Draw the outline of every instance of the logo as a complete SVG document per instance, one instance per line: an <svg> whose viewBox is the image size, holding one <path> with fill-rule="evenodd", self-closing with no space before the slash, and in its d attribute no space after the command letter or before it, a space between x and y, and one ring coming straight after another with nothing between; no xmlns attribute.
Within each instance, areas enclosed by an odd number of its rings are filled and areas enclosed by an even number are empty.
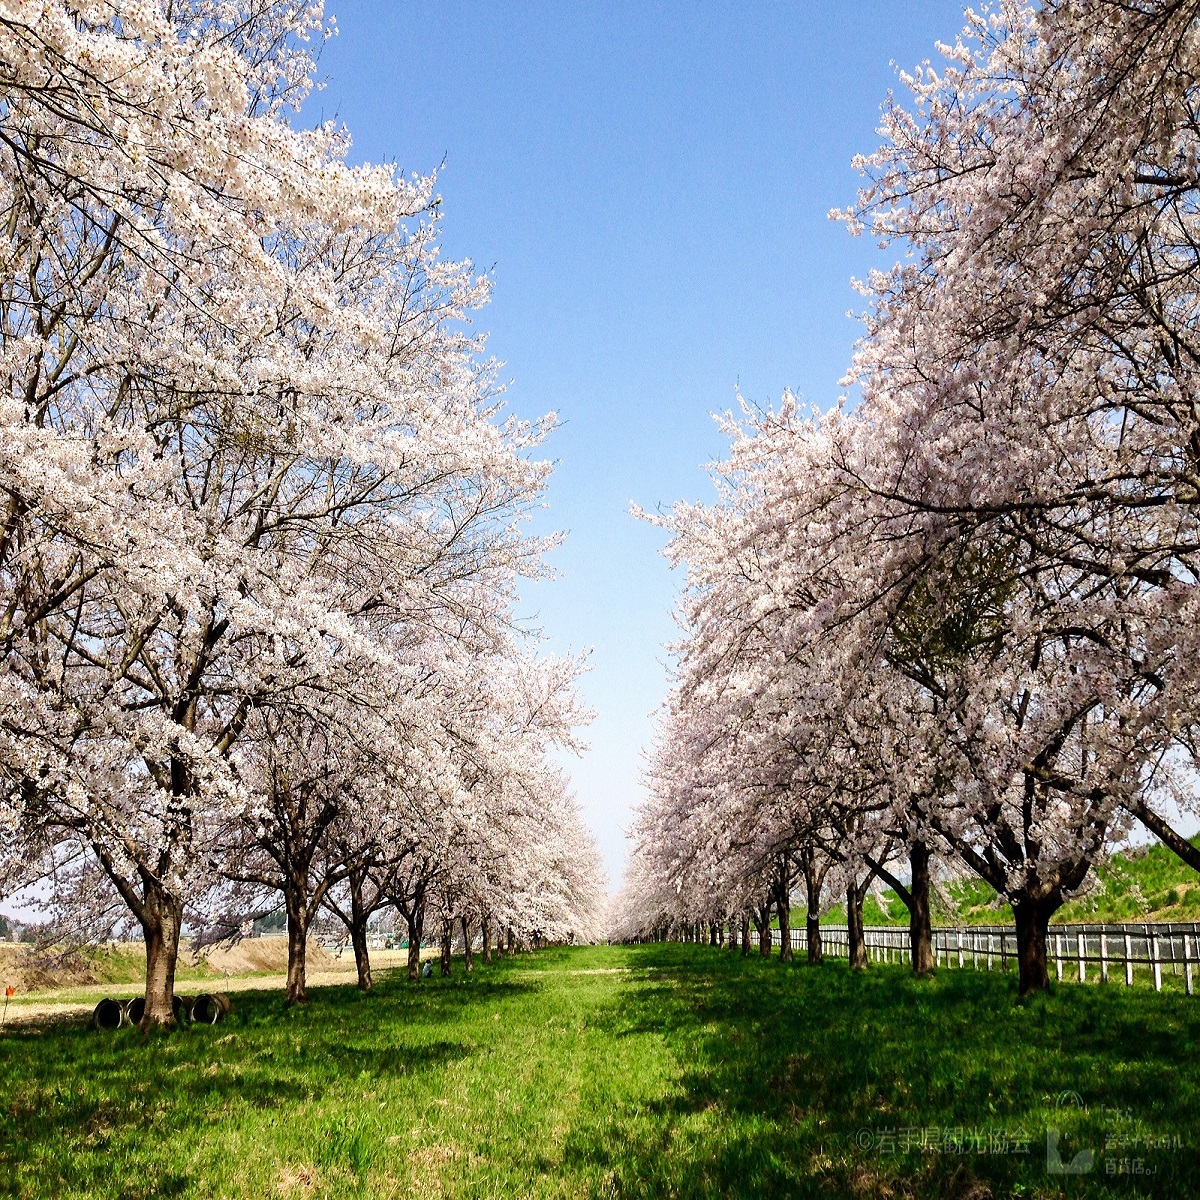
<svg viewBox="0 0 1200 1200"><path fill-rule="evenodd" d="M1046 1136L1046 1148L1047 1172L1052 1175L1076 1175L1090 1173L1094 1164L1094 1156L1091 1149L1080 1150L1069 1162L1064 1163L1059 1150L1060 1131L1047 1129Z"/></svg>

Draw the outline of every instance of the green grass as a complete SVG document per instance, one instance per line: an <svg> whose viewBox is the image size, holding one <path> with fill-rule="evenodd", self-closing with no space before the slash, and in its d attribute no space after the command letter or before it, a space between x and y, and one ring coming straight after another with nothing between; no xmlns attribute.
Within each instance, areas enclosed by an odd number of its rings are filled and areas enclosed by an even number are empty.
<svg viewBox="0 0 1200 1200"><path fill-rule="evenodd" d="M1152 918L1161 921L1200 921L1200 874L1183 863L1167 847L1157 844L1142 850L1115 855L1098 873L1103 888L1095 895L1075 900L1065 906L1059 919L1080 922L1089 922L1101 920L1135 922ZM1200 837L1191 839L1193 845L1200 846Z"/></svg>
<svg viewBox="0 0 1200 1200"><path fill-rule="evenodd" d="M343 986L316 990L308 1008L288 1011L274 993L239 993L226 1023L146 1038L131 1030L105 1036L74 1025L0 1035L0 1195L28 1197L580 1197L968 1196L973 1180L984 1180L998 1196L1200 1195L1196 1112L1200 1097L1200 1001L1177 995L1062 985L1051 995L1019 1005L1012 976L957 970L920 983L899 967L876 966L856 977L841 963L790 966L703 947L667 945L547 951L418 985L386 978L371 996ZM1061 1130L1065 1156L1090 1146L1099 1158L1088 1176L1058 1177L1046 1174L1046 1128ZM1109 1176L1105 1163L1140 1158L1150 1174ZM955 1151L969 1130L990 1153ZM1026 1136L1028 1153L1012 1153L1015 1135ZM930 1146L901 1150L906 1136Z"/></svg>
<svg viewBox="0 0 1200 1200"><path fill-rule="evenodd" d="M146 972L144 948L138 944L107 946L80 949L76 955L81 971L97 984L144 984ZM209 980L221 977L221 973L204 960L193 964L188 961L188 954L182 953L177 969L177 978L183 982Z"/></svg>

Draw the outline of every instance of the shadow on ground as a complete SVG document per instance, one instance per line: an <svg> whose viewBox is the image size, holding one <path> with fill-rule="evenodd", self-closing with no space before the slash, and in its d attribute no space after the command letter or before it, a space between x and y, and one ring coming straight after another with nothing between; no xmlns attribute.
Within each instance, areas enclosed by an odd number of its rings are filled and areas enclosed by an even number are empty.
<svg viewBox="0 0 1200 1200"><path fill-rule="evenodd" d="M619 1196L926 1196L978 1200L985 1196L1200 1196L1196 1108L1200 1095L1200 1000L1069 984L1027 1002L1018 1002L1013 978L985 972L944 970L932 981L918 981L901 967L874 966L860 975L838 961L815 966L756 960L705 946L653 945L635 948L630 962L650 975L607 1020L614 1038L662 1035L685 1067L677 1088L657 1102L642 1144L618 1117L602 1142L579 1136L568 1151L613 1173ZM1057 1159L1048 1153L1047 1133L1057 1136Z"/></svg>
<svg viewBox="0 0 1200 1200"><path fill-rule="evenodd" d="M710 947L667 945L545 951L447 980L384 979L370 996L349 987L321 988L306 1009L287 1010L278 993L238 993L231 1016L219 1025L146 1038L131 1029L110 1036L67 1025L0 1036L0 1196L141 1197L151 1195L659 1197L930 1197L939 1200L1200 1195L1196 1115L1200 1092L1200 999L1073 984L1020 1004L1012 977L964 969L919 982L900 967L877 966L858 976L838 961L819 967L749 959ZM1089 1168L1078 1174L1051 1173L1052 1164ZM1047 1133L1057 1137L1057 1157L1048 1163Z"/></svg>
<svg viewBox="0 0 1200 1200"><path fill-rule="evenodd" d="M289 1009L278 992L237 992L231 1013L216 1026L184 1026L170 1032L144 1034L132 1027L105 1034L77 1022L57 1022L40 1029L11 1028L0 1035L0 1196L116 1195L133 1197L181 1195L196 1187L196 1173L163 1164L145 1146L195 1142L198 1131L224 1123L236 1126L241 1114L277 1114L281 1125L353 1080L360 1091L399 1077L431 1075L479 1050L462 1030L464 1012L481 1004L495 1005L527 994L529 985L503 979L426 981L419 987L386 978L367 996L352 986L319 988L308 1006ZM353 1169L362 1139L333 1120L315 1151L319 1162L345 1158ZM120 1185L123 1170L132 1177Z"/></svg>

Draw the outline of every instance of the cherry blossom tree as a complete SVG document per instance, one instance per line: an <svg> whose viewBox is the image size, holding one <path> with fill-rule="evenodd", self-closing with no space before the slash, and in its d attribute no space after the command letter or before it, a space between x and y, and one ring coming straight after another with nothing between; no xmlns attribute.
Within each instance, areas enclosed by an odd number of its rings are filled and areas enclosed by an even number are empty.
<svg viewBox="0 0 1200 1200"><path fill-rule="evenodd" d="M544 542L519 529L549 470L530 455L550 426L505 419L479 342L463 323L487 292L468 266L439 259L433 178L402 181L389 169L345 165L346 135L332 126L297 132L284 113L306 95L311 59L304 42L323 31L319 6L259 0L242 5L195 3L0 6L3 206L8 226L3 348L9 387L0 399L0 641L0 757L7 794L3 817L8 852L36 863L63 838L88 845L141 926L147 943L147 1024L171 1022L174 967L186 904L220 877L216 831L295 795L296 764L246 757L277 712L298 751L304 718L354 704L359 681L412 669L412 640L456 644L465 657L510 629L516 579L541 573Z"/></svg>
<svg viewBox="0 0 1200 1200"><path fill-rule="evenodd" d="M747 413L729 427L733 443L714 508L678 506L665 520L692 575L685 605L690 677L739 688L742 719L761 737L781 711L797 746L823 746L821 731L878 727L879 737L845 746L883 817L881 832L910 846L913 882L925 876L929 854L954 854L1011 901L1017 921L1022 992L1046 986L1045 924L1134 816L1189 856L1158 803L1182 790L1170 778L1172 762L1191 755L1196 717L1195 415L1191 327L1195 324L1196 13L1193 5L1006 4L969 22L940 73L926 67L901 80L913 95L911 111L889 100L880 151L860 162L870 181L846 220L906 254L900 265L861 284L870 306L850 380L862 391L857 407L801 421L787 398L778 413ZM913 893L915 966L921 903Z"/></svg>

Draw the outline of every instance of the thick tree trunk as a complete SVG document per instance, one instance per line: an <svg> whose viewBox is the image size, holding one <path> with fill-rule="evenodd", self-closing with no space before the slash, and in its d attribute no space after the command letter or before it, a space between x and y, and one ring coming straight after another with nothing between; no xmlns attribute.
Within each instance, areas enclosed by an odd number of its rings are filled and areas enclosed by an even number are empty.
<svg viewBox="0 0 1200 1200"><path fill-rule="evenodd" d="M473 934L468 917L461 917L461 926L464 943L464 961L465 971L470 974L473 970L473 959L472 942Z"/></svg>
<svg viewBox="0 0 1200 1200"><path fill-rule="evenodd" d="M351 930L351 940L355 957L358 987L364 991L370 990L373 984L365 922L361 926L356 924Z"/></svg>
<svg viewBox="0 0 1200 1200"><path fill-rule="evenodd" d="M491 927L489 917L483 917L481 922L482 956L485 964L490 964L492 960Z"/></svg>
<svg viewBox="0 0 1200 1200"><path fill-rule="evenodd" d="M303 906L289 903L287 915L288 950L287 991L287 1005L302 1005L308 1002L306 990L306 950L309 918Z"/></svg>
<svg viewBox="0 0 1200 1200"><path fill-rule="evenodd" d="M422 903L415 903L409 913L405 913L408 937L407 960L407 976L410 981L417 981L420 977L420 965L421 943L423 932L423 924L424 912Z"/></svg>
<svg viewBox="0 0 1200 1200"><path fill-rule="evenodd" d="M166 1027L174 1025L174 983L178 954L183 908L181 903L154 885L148 888L141 922L146 949L145 1011L139 1027L144 1030L156 1025Z"/></svg>
<svg viewBox="0 0 1200 1200"><path fill-rule="evenodd" d="M793 961L793 953L790 932L790 898L788 894L788 888L785 884L780 886L776 898L776 908L779 924L781 945L780 956L782 961Z"/></svg>
<svg viewBox="0 0 1200 1200"><path fill-rule="evenodd" d="M717 947L719 943L718 936L718 927L716 922L710 922L709 927L709 944L713 947Z"/></svg>
<svg viewBox="0 0 1200 1200"><path fill-rule="evenodd" d="M802 859L806 893L806 925L807 959L810 964L821 964L824 960L824 951L820 925L823 887L831 862L814 847L809 847Z"/></svg>
<svg viewBox="0 0 1200 1200"><path fill-rule="evenodd" d="M1015 919L1019 974L1019 995L1025 996L1037 991L1048 991L1049 983L1047 956L1047 934L1049 917L1056 907L1040 905L1024 897L1014 897L1012 905Z"/></svg>
<svg viewBox="0 0 1200 1200"><path fill-rule="evenodd" d="M740 932L741 952L742 956L747 956L750 952L750 919L748 914L743 914L741 918Z"/></svg>
<svg viewBox="0 0 1200 1200"><path fill-rule="evenodd" d="M757 921L757 927L759 939L759 957L770 957L771 949L770 908L767 904L760 910Z"/></svg>
<svg viewBox="0 0 1200 1200"><path fill-rule="evenodd" d="M913 842L910 852L911 877L909 910L910 916L910 946L913 972L919 976L932 975L934 968L931 917L929 894L930 880L930 856L928 848L922 840Z"/></svg>
<svg viewBox="0 0 1200 1200"><path fill-rule="evenodd" d="M851 969L857 971L866 970L868 963L865 942L863 912L863 895L856 883L851 882L847 889L847 915L849 962Z"/></svg>
<svg viewBox="0 0 1200 1200"><path fill-rule="evenodd" d="M807 960L809 964L820 964L824 962L823 947L819 911L807 908L806 915Z"/></svg>
<svg viewBox="0 0 1200 1200"><path fill-rule="evenodd" d="M451 976L451 954L452 922L445 918L442 922L440 945L440 972L443 977Z"/></svg>
<svg viewBox="0 0 1200 1200"><path fill-rule="evenodd" d="M809 964L821 964L824 959L820 923L821 894L825 877L825 870L818 867L816 854L810 850L804 857L804 867L806 894L806 924L807 960Z"/></svg>
<svg viewBox="0 0 1200 1200"><path fill-rule="evenodd" d="M359 988L364 991L372 989L372 980L367 933L368 916L364 910L361 875L356 873L351 875L349 882L351 902L351 912L350 933L355 959Z"/></svg>
<svg viewBox="0 0 1200 1200"><path fill-rule="evenodd" d="M516 944L515 933L511 925L507 930L507 942L506 953L511 957L515 952L515 946Z"/></svg>

